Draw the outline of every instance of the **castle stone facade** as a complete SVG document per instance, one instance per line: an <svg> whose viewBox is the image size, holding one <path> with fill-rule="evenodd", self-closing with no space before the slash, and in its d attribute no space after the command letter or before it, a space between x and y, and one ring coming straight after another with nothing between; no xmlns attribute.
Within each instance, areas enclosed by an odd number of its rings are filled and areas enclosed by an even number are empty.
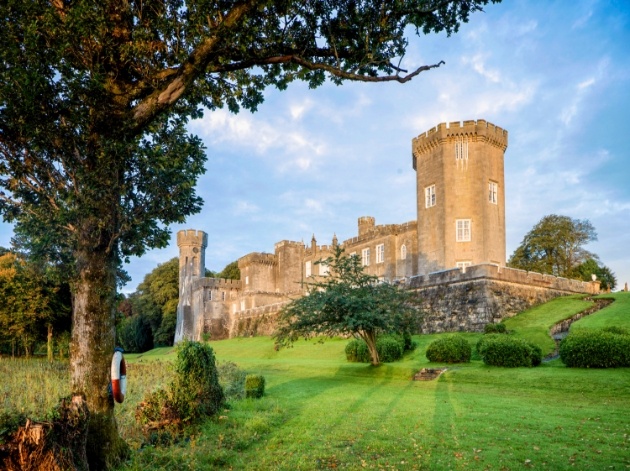
<svg viewBox="0 0 630 471"><path fill-rule="evenodd" d="M339 243L347 254L359 256L366 272L386 282L401 282L416 290L423 300L426 314L423 327L424 332L482 330L484 325L514 314L527 307L563 294L599 292L599 284L560 279L506 268L505 219L504 154L508 144L508 132L482 119L474 121L442 123L412 140L412 163L417 175L417 220L400 224L378 225L372 216L358 218L357 236L340 243L334 235L329 245L318 245L314 235L310 244L285 240L276 243L273 253L250 253L238 259L241 280L223 280L204 277L207 234L197 230L180 231L177 238L180 255L180 295L175 343L185 338L200 339L207 332L214 339L257 333L270 334L273 329L274 314L290 300L305 294L304 283L308 278L326 276L326 266L315 263L330 256Z"/></svg>

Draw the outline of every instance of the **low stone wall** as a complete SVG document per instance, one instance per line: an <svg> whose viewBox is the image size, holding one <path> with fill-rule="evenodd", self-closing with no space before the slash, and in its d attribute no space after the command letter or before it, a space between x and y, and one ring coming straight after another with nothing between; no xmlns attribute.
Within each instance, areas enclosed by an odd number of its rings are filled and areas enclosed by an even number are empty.
<svg viewBox="0 0 630 471"><path fill-rule="evenodd" d="M260 335L272 335L275 329L277 316L281 308L289 302L287 301L245 310L235 314L232 322L232 326L230 330L230 337L246 337Z"/></svg>
<svg viewBox="0 0 630 471"><path fill-rule="evenodd" d="M461 331L483 331L486 324L498 322L504 318L511 317L524 310L560 296L579 293L594 294L599 292L599 282L583 282L507 268L489 264L468 267L464 273L458 269L445 271L411 278L406 282L410 288L416 290L422 299L425 315L422 325L422 333L429 333Z"/></svg>

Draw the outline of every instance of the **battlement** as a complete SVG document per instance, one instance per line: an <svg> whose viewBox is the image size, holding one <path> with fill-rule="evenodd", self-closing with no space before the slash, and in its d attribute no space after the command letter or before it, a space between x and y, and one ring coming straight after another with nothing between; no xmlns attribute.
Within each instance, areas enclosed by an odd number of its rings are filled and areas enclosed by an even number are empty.
<svg viewBox="0 0 630 471"><path fill-rule="evenodd" d="M204 249L207 247L207 242L208 238L206 233L204 231L191 229L177 231L177 243L178 247L187 246L198 246Z"/></svg>
<svg viewBox="0 0 630 471"><path fill-rule="evenodd" d="M349 245L353 245L375 237L379 237L389 235L397 235L411 230L412 231L417 229L417 225L416 221L407 221L409 222L398 224L380 225L374 226L371 230L349 239L343 241L342 245L346 246Z"/></svg>
<svg viewBox="0 0 630 471"><path fill-rule="evenodd" d="M277 242L274 247L275 251L283 247L294 247L301 248L305 247L303 242L291 241L287 240L283 240L278 242Z"/></svg>
<svg viewBox="0 0 630 471"><path fill-rule="evenodd" d="M421 134L412 140L412 150L414 155L429 152L435 147L448 140L460 137L467 137L473 141L478 140L484 141L505 151L508 144L508 131L500 127L481 119L477 120L468 120L460 122L441 123Z"/></svg>
<svg viewBox="0 0 630 471"><path fill-rule="evenodd" d="M269 265L277 265L277 258L275 254L263 253L254 252L247 255L238 259L238 264L239 268L254 264Z"/></svg>
<svg viewBox="0 0 630 471"><path fill-rule="evenodd" d="M334 249L334 245L320 245L322 246L317 246L316 251L317 253L322 252L330 252ZM313 255L313 251L312 248L308 247L309 248L306 248L304 253L306 257L307 256Z"/></svg>
<svg viewBox="0 0 630 471"><path fill-rule="evenodd" d="M207 277L199 280L195 283L195 286L200 286L208 288L217 289L241 289L241 280L230 279L216 278L211 278Z"/></svg>

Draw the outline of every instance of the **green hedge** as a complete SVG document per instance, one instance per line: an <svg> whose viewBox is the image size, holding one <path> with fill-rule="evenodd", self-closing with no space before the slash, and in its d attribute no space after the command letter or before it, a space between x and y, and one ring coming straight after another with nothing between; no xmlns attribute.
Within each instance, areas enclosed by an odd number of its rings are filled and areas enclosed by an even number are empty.
<svg viewBox="0 0 630 471"><path fill-rule="evenodd" d="M519 338L501 334L488 334L481 338L477 344L477 350L485 364L494 366L513 367L528 367L541 365L542 357L542 349L536 345Z"/></svg>
<svg viewBox="0 0 630 471"><path fill-rule="evenodd" d="M378 337L376 344L377 351L381 362L392 362L400 360L406 350L411 350L415 349L417 344L411 340L410 336L392 334L388 335L383 335ZM371 360L367 344L361 339L353 339L345 346L346 361L353 362L369 363Z"/></svg>
<svg viewBox="0 0 630 471"><path fill-rule="evenodd" d="M472 354L472 349L468 341L461 336L455 335L450 335L438 339L432 342L428 347L426 353L427 359L432 362L455 363L464 363L469 362Z"/></svg>
<svg viewBox="0 0 630 471"><path fill-rule="evenodd" d="M245 393L247 398L260 398L264 395L265 385L265 380L264 376L260 375L251 374L246 376L245 383Z"/></svg>
<svg viewBox="0 0 630 471"><path fill-rule="evenodd" d="M569 367L599 368L622 367L630 367L630 335L614 332L622 332L626 329L618 329L608 328L604 330L578 330L569 334L561 343L559 351L562 362Z"/></svg>

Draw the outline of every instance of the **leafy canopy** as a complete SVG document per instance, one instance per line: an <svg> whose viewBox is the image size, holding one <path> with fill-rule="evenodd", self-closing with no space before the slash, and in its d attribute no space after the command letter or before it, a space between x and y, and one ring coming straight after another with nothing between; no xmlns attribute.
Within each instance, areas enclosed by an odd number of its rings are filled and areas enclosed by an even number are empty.
<svg viewBox="0 0 630 471"><path fill-rule="evenodd" d="M522 242L509 259L508 265L514 268L566 277L571 275L572 271L579 265L589 259L594 259L598 257L585 249L584 245L597 240L597 234L592 224L587 220L581 220L559 215L549 215L542 218L525 236Z"/></svg>
<svg viewBox="0 0 630 471"><path fill-rule="evenodd" d="M346 256L343 249L337 246L332 256L318 263L328 267L329 275L306 282L307 295L292 301L281 310L278 321L278 327L274 337L277 344L281 346L289 345L300 337L307 339L316 336L324 336L351 335L359 337L366 341L374 365L380 364L375 342L379 334L413 332L417 330L420 321L419 300L416 293L407 290L397 285L379 282L377 277L366 274L357 255Z"/></svg>

